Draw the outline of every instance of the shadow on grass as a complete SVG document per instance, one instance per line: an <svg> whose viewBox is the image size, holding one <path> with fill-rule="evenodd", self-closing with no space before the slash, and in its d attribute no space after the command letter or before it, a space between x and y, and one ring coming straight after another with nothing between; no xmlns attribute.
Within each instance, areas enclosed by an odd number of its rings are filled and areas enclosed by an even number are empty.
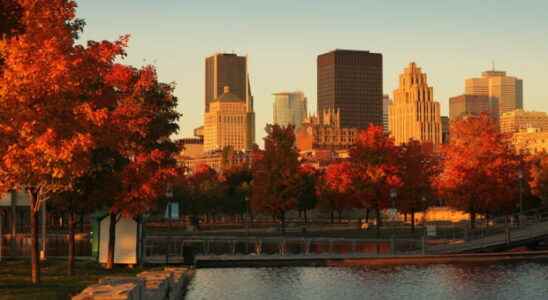
<svg viewBox="0 0 548 300"><path fill-rule="evenodd" d="M66 260L51 259L41 265L41 276L42 281L40 285L32 285L30 275L30 260L9 260L0 262L0 299L37 299L41 300L58 299L70 299L70 297L78 293L88 285L96 283L101 278L105 276L122 276L135 275L144 269L137 267L133 268L119 267L112 270L104 270L97 262L89 261L78 261L76 262L73 276L67 276L67 264Z"/></svg>

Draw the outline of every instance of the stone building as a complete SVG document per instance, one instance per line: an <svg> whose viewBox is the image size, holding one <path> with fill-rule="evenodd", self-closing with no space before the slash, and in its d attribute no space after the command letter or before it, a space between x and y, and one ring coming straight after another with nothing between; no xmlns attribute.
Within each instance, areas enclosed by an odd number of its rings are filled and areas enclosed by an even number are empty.
<svg viewBox="0 0 548 300"><path fill-rule="evenodd" d="M357 128L345 128L341 126L340 112L330 109L322 112L321 117L312 116L307 118L302 125L296 132L296 145L299 151L304 151L316 149L330 149L334 150L341 149L347 149L355 143L359 129Z"/></svg>
<svg viewBox="0 0 548 300"><path fill-rule="evenodd" d="M528 129L523 129L519 132L512 134L512 143L517 151L522 152L526 152L534 154L543 153L548 153L548 131L543 131L537 128L526 128Z"/></svg>
<svg viewBox="0 0 548 300"><path fill-rule="evenodd" d="M412 139L422 142L428 142L437 145L442 143L442 133L439 103L433 100L433 88L427 85L427 75L413 62L408 65L400 76L399 88L394 91L393 102L389 110L389 123L391 135L394 137L396 144L400 144L405 143Z"/></svg>
<svg viewBox="0 0 548 300"><path fill-rule="evenodd" d="M524 129L532 128L536 128L542 131L548 131L548 114L545 112L530 111L526 111L519 109L512 111L503 113L500 118L500 126L501 132L506 133L513 133L518 132Z"/></svg>

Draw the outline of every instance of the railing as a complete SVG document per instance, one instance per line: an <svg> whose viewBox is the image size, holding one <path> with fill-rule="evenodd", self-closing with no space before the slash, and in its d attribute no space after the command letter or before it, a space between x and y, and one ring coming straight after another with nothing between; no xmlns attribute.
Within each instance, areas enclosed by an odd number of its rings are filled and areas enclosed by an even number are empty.
<svg viewBox="0 0 548 300"><path fill-rule="evenodd" d="M409 239L386 239L378 240L338 238L321 238L247 237L196 237L172 236L168 238L164 236L149 236L144 238L144 256L145 262L166 263L174 263L182 260L184 247L190 247L195 255L210 256L320 256L336 255L353 256L396 255L419 249L424 245L423 240Z"/></svg>
<svg viewBox="0 0 548 300"><path fill-rule="evenodd" d="M1 244L0 252L2 257L30 257L31 241L29 234L18 234L14 236L7 234L0 236L3 240ZM68 239L67 235L56 234L47 236L46 252L49 257L62 256L68 256ZM76 256L91 256L91 246L89 234L76 234L75 239L75 250ZM41 245L41 240L39 237L39 245Z"/></svg>

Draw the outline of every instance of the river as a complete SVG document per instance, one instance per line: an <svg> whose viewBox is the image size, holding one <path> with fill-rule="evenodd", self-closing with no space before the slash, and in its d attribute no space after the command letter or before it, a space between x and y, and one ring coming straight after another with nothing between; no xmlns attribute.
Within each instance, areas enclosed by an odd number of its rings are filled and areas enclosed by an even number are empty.
<svg viewBox="0 0 548 300"><path fill-rule="evenodd" d="M530 263L502 263L500 264L479 264L377 267L366 267L346 268L330 267L316 268L308 267L260 268L199 269L189 288L185 300L255 299L263 300L276 299L301 299L305 300L330 299L342 300L347 299L447 299L548 299L548 264Z"/></svg>

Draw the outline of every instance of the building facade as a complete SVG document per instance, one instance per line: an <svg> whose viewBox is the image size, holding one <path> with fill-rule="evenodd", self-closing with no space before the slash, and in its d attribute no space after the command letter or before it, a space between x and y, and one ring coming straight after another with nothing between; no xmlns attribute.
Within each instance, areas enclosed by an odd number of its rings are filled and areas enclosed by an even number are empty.
<svg viewBox="0 0 548 300"><path fill-rule="evenodd" d="M240 151L250 150L253 144L253 139L252 128L254 128L254 114L250 113L247 104L240 98L231 92L228 86L224 90L224 94L210 102L210 111L205 113L204 122L204 151L207 152L224 149L226 147L230 147L235 150Z"/></svg>
<svg viewBox="0 0 548 300"><path fill-rule="evenodd" d="M512 111L503 113L500 118L500 126L501 132L506 133L515 133L525 129L532 128L536 128L542 131L548 131L548 115L546 112L526 111L519 109Z"/></svg>
<svg viewBox="0 0 548 300"><path fill-rule="evenodd" d="M473 78L465 80L465 94L468 95L485 96L489 97L491 111L494 116L497 116L503 113L523 108L523 81L515 77L506 76L506 72L493 70L484 72L480 78Z"/></svg>
<svg viewBox="0 0 548 300"><path fill-rule="evenodd" d="M392 103L392 100L391 100L389 95L384 95L383 98L383 127L385 132L389 132L389 108Z"/></svg>
<svg viewBox="0 0 548 300"><path fill-rule="evenodd" d="M512 135L512 143L518 152L525 152L533 154L544 153L548 153L548 131L543 131L537 128L526 128Z"/></svg>
<svg viewBox="0 0 548 300"><path fill-rule="evenodd" d="M466 116L478 116L483 113L491 114L491 108L489 98L488 96L476 95L467 95L466 94L453 97L451 97L449 101L449 117L452 121Z"/></svg>
<svg viewBox="0 0 548 300"><path fill-rule="evenodd" d="M301 126L303 122L307 116L307 99L303 92L282 92L274 94L273 115L273 123L282 126L294 125L296 129Z"/></svg>
<svg viewBox="0 0 548 300"><path fill-rule="evenodd" d="M422 142L429 142L435 145L441 144L442 140L442 133L439 103L433 100L433 88L427 85L427 75L414 63L410 63L404 70L400 77L399 88L394 91L393 102L389 110L389 123L391 135L394 137L396 144L400 144L405 143L412 139Z"/></svg>
<svg viewBox="0 0 548 300"><path fill-rule="evenodd" d="M377 53L371 53L367 51L343 50L335 50L318 56L317 61L317 112L321 112L331 110L340 111L340 126L346 128L366 128L369 124L382 125L383 78L382 71L382 55Z"/></svg>
<svg viewBox="0 0 548 300"><path fill-rule="evenodd" d="M446 116L441 116L441 120L442 136L442 144L447 144L449 143L450 133L450 118Z"/></svg>
<svg viewBox="0 0 548 300"><path fill-rule="evenodd" d="M347 149L355 143L359 130L358 128L347 128L340 126L340 120L341 116L340 112L332 110L327 110L322 112L322 116L320 117L312 116L307 118L302 125L296 132L296 146L299 151L307 151L315 149L327 149L336 150Z"/></svg>

